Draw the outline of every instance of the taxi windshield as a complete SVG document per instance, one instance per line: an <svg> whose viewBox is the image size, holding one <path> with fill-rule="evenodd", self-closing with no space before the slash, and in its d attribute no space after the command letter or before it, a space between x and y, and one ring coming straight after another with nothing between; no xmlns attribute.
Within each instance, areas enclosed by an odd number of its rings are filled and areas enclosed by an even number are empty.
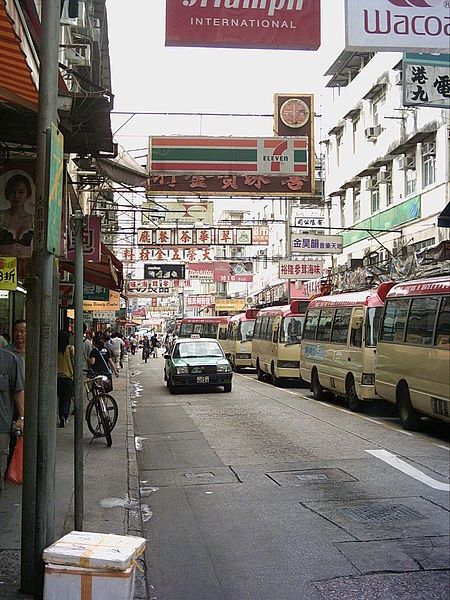
<svg viewBox="0 0 450 600"><path fill-rule="evenodd" d="M173 355L174 358L182 358L205 357L222 357L223 353L219 345L215 342L190 342L188 343L180 343L175 347Z"/></svg>

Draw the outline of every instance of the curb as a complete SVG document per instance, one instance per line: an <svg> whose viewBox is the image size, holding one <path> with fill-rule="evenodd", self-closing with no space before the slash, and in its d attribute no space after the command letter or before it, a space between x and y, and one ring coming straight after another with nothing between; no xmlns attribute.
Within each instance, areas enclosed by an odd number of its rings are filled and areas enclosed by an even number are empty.
<svg viewBox="0 0 450 600"><path fill-rule="evenodd" d="M129 501L136 502L137 510L127 510L127 530L128 534L141 537L145 537L143 533L143 526L140 491L139 478L135 440L134 424L131 401L131 392L130 371L129 362L127 362L126 389L126 436L128 467L128 487ZM147 573L145 553L137 560L134 600L149 600L149 588L147 578Z"/></svg>

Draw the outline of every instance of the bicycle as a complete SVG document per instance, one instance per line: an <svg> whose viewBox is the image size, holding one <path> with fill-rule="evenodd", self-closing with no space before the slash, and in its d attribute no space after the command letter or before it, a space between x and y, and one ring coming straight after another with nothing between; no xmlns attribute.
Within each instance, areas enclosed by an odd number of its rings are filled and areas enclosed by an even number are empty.
<svg viewBox="0 0 450 600"><path fill-rule="evenodd" d="M91 397L86 408L85 416L88 427L94 438L105 437L108 447L112 446L112 438L111 434L117 422L118 414L118 407L115 399L106 392L110 390L110 381L108 377L104 375L99 375L89 379L85 382L88 398Z"/></svg>

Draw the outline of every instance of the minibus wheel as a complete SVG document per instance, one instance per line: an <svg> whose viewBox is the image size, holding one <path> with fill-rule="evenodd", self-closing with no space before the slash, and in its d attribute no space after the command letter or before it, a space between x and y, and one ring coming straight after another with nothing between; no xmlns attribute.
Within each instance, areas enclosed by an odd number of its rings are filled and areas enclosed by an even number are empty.
<svg viewBox="0 0 450 600"><path fill-rule="evenodd" d="M403 429L410 431L420 431L420 414L413 408L410 397L410 393L407 385L403 384L397 391L397 406L400 419Z"/></svg>
<svg viewBox="0 0 450 600"><path fill-rule="evenodd" d="M317 371L314 369L312 373L311 384L311 390L313 394L313 398L316 400L323 400L324 398L324 391L320 383Z"/></svg>
<svg viewBox="0 0 450 600"><path fill-rule="evenodd" d="M346 385L346 402L349 408L353 412L362 412L362 403L357 394L355 383L353 376L351 375L348 379Z"/></svg>
<svg viewBox="0 0 450 600"><path fill-rule="evenodd" d="M281 384L281 378L278 378L275 373L275 367L273 362L272 361L271 370L271 374L272 382L274 386L280 386Z"/></svg>
<svg viewBox="0 0 450 600"><path fill-rule="evenodd" d="M264 374L260 367L259 360L257 360L256 371L257 369L257 377L258 381L264 381Z"/></svg>

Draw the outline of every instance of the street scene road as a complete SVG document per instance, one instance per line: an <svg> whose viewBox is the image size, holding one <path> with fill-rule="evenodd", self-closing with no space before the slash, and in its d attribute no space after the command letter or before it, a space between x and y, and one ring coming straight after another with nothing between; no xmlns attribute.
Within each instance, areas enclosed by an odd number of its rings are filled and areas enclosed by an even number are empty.
<svg viewBox="0 0 450 600"><path fill-rule="evenodd" d="M279 387L258 380L252 371L234 375L232 393L224 393L221 388L183 391L171 396L163 380L163 358L151 359L146 365L137 355L129 362L145 534L148 541L146 558L151 598L161 600L285 600L429 598L448 600L449 580L449 466L448 425L426 420L420 433L404 431L393 408L381 402L372 404L361 414L351 412L338 400L317 402L307 388L293 382Z"/></svg>

